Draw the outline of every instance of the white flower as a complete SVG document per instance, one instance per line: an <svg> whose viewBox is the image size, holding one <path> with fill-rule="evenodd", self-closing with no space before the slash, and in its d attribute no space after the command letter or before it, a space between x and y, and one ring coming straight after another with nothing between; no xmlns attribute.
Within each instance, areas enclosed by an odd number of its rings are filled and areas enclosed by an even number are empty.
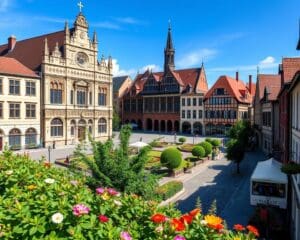
<svg viewBox="0 0 300 240"><path fill-rule="evenodd" d="M114 203L118 206L122 206L122 203L120 201L116 200L114 200Z"/></svg>
<svg viewBox="0 0 300 240"><path fill-rule="evenodd" d="M50 178L48 178L44 180L45 183L52 184L56 181L55 180Z"/></svg>
<svg viewBox="0 0 300 240"><path fill-rule="evenodd" d="M58 212L58 213L53 214L51 218L53 223L54 223L58 224L62 222L64 218L62 214Z"/></svg>
<svg viewBox="0 0 300 240"><path fill-rule="evenodd" d="M206 220L202 220L199 222L203 225L207 225L207 221Z"/></svg>
<svg viewBox="0 0 300 240"><path fill-rule="evenodd" d="M11 175L13 172L13 170L8 170L6 171L5 172L6 175Z"/></svg>

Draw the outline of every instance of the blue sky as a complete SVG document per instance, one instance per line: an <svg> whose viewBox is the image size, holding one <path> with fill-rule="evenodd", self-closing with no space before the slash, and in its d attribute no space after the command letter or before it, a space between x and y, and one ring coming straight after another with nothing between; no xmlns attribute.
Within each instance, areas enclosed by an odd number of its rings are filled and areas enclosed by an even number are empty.
<svg viewBox="0 0 300 240"><path fill-rule="evenodd" d="M260 65L260 73L276 73L281 57L294 56L299 56L299 52L295 50L299 34L298 20L300 16L300 0L294 0L172 0L154 0L150 1L132 0L81 0L84 6L83 11L90 25L90 35L94 31L98 32L99 46L99 58L102 53L106 56L111 55L114 60L116 74L130 74L133 78L138 71L142 71L150 67L156 70L161 70L163 65L163 51L165 44L169 19L171 18L173 39L176 50L175 61L177 69L182 68L199 67L204 60L209 86L221 75L235 76L235 72L238 70L242 79L247 80L250 73L256 76L256 66ZM63 29L65 19L71 26L79 10L77 0L0 0L0 12L1 16L0 29L0 42L5 43L9 35L14 34L18 40Z"/></svg>

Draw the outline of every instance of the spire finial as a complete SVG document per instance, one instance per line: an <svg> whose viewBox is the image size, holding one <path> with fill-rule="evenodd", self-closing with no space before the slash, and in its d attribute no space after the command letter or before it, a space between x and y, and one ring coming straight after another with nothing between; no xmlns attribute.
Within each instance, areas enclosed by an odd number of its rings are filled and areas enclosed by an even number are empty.
<svg viewBox="0 0 300 240"><path fill-rule="evenodd" d="M80 14L82 11L82 9L84 6L81 1L76 5L79 7Z"/></svg>
<svg viewBox="0 0 300 240"><path fill-rule="evenodd" d="M171 19L169 19L168 22L168 30L171 31Z"/></svg>

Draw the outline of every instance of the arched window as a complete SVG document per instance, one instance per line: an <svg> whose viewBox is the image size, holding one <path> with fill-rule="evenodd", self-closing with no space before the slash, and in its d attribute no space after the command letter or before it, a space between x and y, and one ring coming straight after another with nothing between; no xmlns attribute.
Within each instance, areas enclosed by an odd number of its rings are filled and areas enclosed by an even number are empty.
<svg viewBox="0 0 300 240"><path fill-rule="evenodd" d="M98 133L106 133L107 131L107 123L106 119L102 118L100 120L99 118L98 125Z"/></svg>
<svg viewBox="0 0 300 240"><path fill-rule="evenodd" d="M51 121L51 135L52 137L63 136L63 123L61 119L57 118L56 118Z"/></svg>
<svg viewBox="0 0 300 240"><path fill-rule="evenodd" d="M20 130L15 128L16 129L12 129L9 133L9 144L11 148L15 150L20 149L21 149L21 132Z"/></svg>
<svg viewBox="0 0 300 240"><path fill-rule="evenodd" d="M93 128L93 120L89 119L91 120L88 120L88 130L91 135L93 131L93 130L92 126Z"/></svg>
<svg viewBox="0 0 300 240"><path fill-rule="evenodd" d="M53 104L62 104L63 87L63 83L51 82L50 87L50 103Z"/></svg>
<svg viewBox="0 0 300 240"><path fill-rule="evenodd" d="M107 89L105 88L99 88L98 97L98 105L101 106L106 106L107 104Z"/></svg>
<svg viewBox="0 0 300 240"><path fill-rule="evenodd" d="M36 145L37 143L37 133L35 129L34 128L30 128L26 130L25 135L25 144L26 146L31 145Z"/></svg>

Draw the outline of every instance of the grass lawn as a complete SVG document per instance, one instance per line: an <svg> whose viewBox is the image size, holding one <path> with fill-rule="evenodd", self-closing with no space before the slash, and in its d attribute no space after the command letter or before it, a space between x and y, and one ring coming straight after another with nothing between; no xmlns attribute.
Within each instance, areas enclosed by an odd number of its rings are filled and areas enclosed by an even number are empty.
<svg viewBox="0 0 300 240"><path fill-rule="evenodd" d="M152 150L148 152L148 160L145 166L145 167L149 169L153 167L157 167L160 166L160 157L162 152L153 150Z"/></svg>
<svg viewBox="0 0 300 240"><path fill-rule="evenodd" d="M179 150L181 150L187 152L191 152L192 150L196 145L192 144L185 144L183 145L179 147L178 146Z"/></svg>

